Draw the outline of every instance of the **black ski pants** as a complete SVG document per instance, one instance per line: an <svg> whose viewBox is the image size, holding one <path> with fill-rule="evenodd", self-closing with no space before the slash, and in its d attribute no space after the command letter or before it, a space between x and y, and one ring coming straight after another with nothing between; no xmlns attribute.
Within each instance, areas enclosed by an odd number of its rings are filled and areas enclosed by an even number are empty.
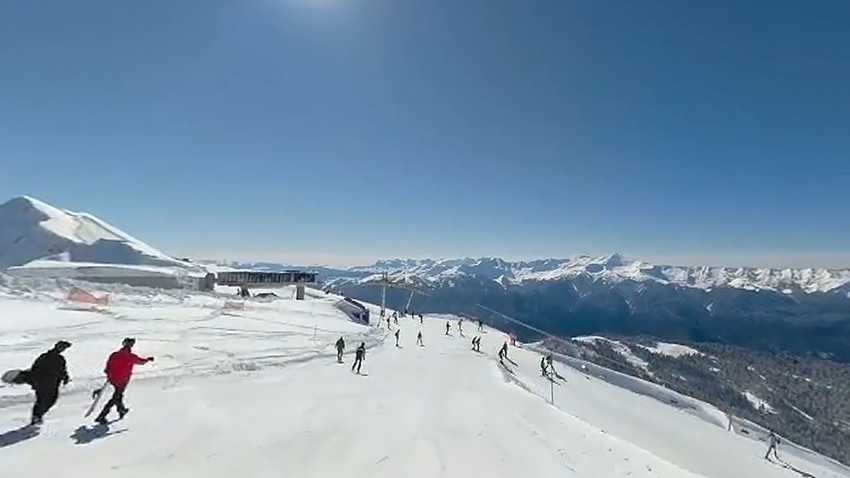
<svg viewBox="0 0 850 478"><path fill-rule="evenodd" d="M356 357L354 362L352 366L352 371L357 371L355 372L360 373L360 369L362 364L362 358L360 357Z"/></svg>
<svg viewBox="0 0 850 478"><path fill-rule="evenodd" d="M36 400L32 412L33 418L41 419L46 412L54 406L58 398L60 382L49 381L47 382L37 382L33 384L34 392L35 390Z"/></svg>
<svg viewBox="0 0 850 478"><path fill-rule="evenodd" d="M764 458L769 460L769 456L771 452L772 451L774 455L777 459L779 459L777 451L776 445L770 445Z"/></svg>
<svg viewBox="0 0 850 478"><path fill-rule="evenodd" d="M112 384L114 389L114 393L101 412L98 417L98 419L105 419L113 407L116 407L119 412L123 414L127 409L123 403L123 399L127 384Z"/></svg>

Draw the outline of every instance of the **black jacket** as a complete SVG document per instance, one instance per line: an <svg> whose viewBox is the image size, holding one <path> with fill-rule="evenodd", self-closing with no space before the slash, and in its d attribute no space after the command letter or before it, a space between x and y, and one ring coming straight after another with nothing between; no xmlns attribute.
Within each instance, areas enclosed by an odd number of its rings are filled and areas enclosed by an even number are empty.
<svg viewBox="0 0 850 478"><path fill-rule="evenodd" d="M337 350L343 350L345 347L345 343L343 339L341 338L336 342L336 346Z"/></svg>
<svg viewBox="0 0 850 478"><path fill-rule="evenodd" d="M365 354L365 347L361 346L358 346L356 350L356 354L355 358L358 360L362 360L364 358Z"/></svg>
<svg viewBox="0 0 850 478"><path fill-rule="evenodd" d="M39 384L48 385L57 385L61 382L67 382L69 379L67 371L65 358L55 349L51 349L38 357L33 364L30 371L30 380L33 385Z"/></svg>

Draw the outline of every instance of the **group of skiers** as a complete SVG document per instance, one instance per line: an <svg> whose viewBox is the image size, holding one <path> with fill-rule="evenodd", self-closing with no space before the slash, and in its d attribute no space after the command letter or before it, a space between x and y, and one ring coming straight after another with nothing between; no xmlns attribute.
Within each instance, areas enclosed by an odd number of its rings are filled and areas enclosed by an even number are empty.
<svg viewBox="0 0 850 478"><path fill-rule="evenodd" d="M29 384L33 388L36 397L31 416L31 425L42 425L44 415L54 406L58 399L60 386L67 385L70 381L66 360L63 354L73 344L60 339L53 348L41 354L34 362L29 370L21 372L16 382ZM131 379L134 366L153 361L153 357L142 358L131 352L136 340L132 338L125 338L120 349L109 356L104 371L108 382L114 389L113 395L97 417L95 421L100 424L106 424L108 415L114 406L122 419L129 411L123 401L125 391Z"/></svg>
<svg viewBox="0 0 850 478"><path fill-rule="evenodd" d="M351 371L359 374L365 354L365 343L362 341L355 351L355 360L352 365ZM345 349L345 341L342 336L336 341L335 346L337 353L337 363L343 363L343 357ZM380 316L386 318L388 330L392 330L392 324L391 320L398 324L399 313L394 311L391 315L387 315L382 309ZM472 341L472 350L480 352L481 336L475 336ZM400 348L400 329L397 327L393 335L395 339L395 346ZM424 347L424 341L421 329L417 334L417 346ZM499 353L500 360L507 355L507 343L505 343ZM463 336L463 318L459 318L457 324L461 336ZM450 335L451 321L446 321L446 336ZM413 319L418 315L421 324L423 321L423 314L410 314ZM483 321L477 320L478 330L483 331ZM400 315L403 317L409 314L406 311Z"/></svg>
<svg viewBox="0 0 850 478"><path fill-rule="evenodd" d="M34 362L31 368L18 374L16 382L29 384L34 390L36 399L32 409L31 425L39 425L43 423L43 416L57 403L60 387L70 383L66 360L63 354L73 344L61 339L49 350L41 354ZM120 349L109 355L104 370L107 381L113 388L113 395L103 408L95 420L100 425L108 424L107 417L114 406L121 420L130 410L124 403L124 394L132 376L134 366L154 361L153 357L142 358L132 351L136 341L132 338L125 338ZM552 354L540 358L541 376L551 379L558 374L554 371ZM355 358L351 368L352 373L360 374L362 365L366 352L365 342L361 342L355 350ZM778 459L777 447L781 439L771 430L767 436L768 448L764 458L769 460L771 452ZM342 364L345 347L344 337L340 337L335 344L338 362ZM507 358L508 345L506 341L497 353L501 364ZM476 335L472 340L472 350L480 353L481 337ZM417 345L424 346L422 332L418 331ZM399 346L399 330L395 331L396 346ZM458 329L462 332L462 319L458 319ZM446 335L449 335L450 323L446 323ZM479 330L483 328L482 322L478 320Z"/></svg>
<svg viewBox="0 0 850 478"><path fill-rule="evenodd" d="M365 357L366 347L364 342L362 342L355 350L355 359L351 368L352 372L360 374L362 363ZM338 363L343 363L342 359L345 348L345 342L343 337L341 337L336 341L336 346Z"/></svg>

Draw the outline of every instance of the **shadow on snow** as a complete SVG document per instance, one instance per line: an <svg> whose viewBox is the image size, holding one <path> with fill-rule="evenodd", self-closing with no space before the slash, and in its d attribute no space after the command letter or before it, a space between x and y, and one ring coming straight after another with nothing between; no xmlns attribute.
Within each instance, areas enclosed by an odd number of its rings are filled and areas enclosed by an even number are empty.
<svg viewBox="0 0 850 478"><path fill-rule="evenodd" d="M80 445L88 444L95 440L122 433L126 431L126 429L110 431L109 425L101 425L99 424L89 428L90 427L82 426L78 427L70 437L75 440L75 444Z"/></svg>
<svg viewBox="0 0 850 478"><path fill-rule="evenodd" d="M26 425L22 427L0 434L0 448L7 447L26 440L34 438L39 435L39 431L38 427L30 425Z"/></svg>

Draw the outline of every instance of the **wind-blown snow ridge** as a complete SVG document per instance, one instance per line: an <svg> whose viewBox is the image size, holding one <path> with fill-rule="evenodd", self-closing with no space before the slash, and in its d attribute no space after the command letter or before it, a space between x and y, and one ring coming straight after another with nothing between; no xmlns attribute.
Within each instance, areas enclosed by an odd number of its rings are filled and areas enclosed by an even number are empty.
<svg viewBox="0 0 850 478"><path fill-rule="evenodd" d="M752 290L766 290L784 293L850 292L850 269L807 269L738 268L722 267L657 265L642 261L626 258L617 253L604 256L592 256L582 255L566 259L547 259L511 262L496 258L430 260L400 260L379 261L371 266L351 268L349 273L374 274L386 272L393 278L416 276L437 283L467 277L477 277L497 282L503 286L522 285L526 283L578 279L612 284L627 281L640 283L651 282L668 285L706 289L725 287Z"/></svg>
<svg viewBox="0 0 850 478"><path fill-rule="evenodd" d="M185 263L169 256L91 214L62 210L29 196L21 196L0 205L0 268L24 265L36 260L49 259L71 262L80 262L177 267L188 267Z"/></svg>

